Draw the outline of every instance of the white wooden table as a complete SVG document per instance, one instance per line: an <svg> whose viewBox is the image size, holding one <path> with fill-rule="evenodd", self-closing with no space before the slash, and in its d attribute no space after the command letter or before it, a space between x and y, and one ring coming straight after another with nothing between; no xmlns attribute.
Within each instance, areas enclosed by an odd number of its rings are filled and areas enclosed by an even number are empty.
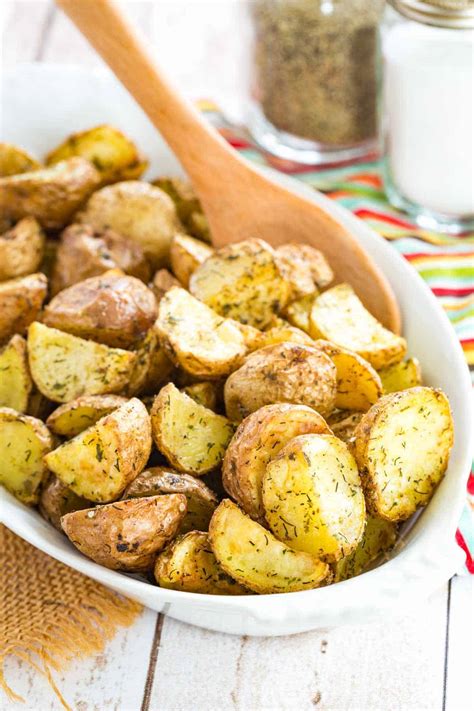
<svg viewBox="0 0 474 711"><path fill-rule="evenodd" d="M130 629L121 630L101 655L74 663L66 673L54 676L69 705L78 711L216 711L239 710L248 711L320 709L326 711L463 711L473 710L474 626L472 578L457 577L420 607L400 618L379 624L323 630L284 638L240 638L209 632L174 621L146 610ZM125 2L130 15L155 40L162 63L189 96L215 98L234 116L239 117L247 81L247 27L242 2L231 0L160 0L150 1ZM0 0L5 26L2 45L3 65L26 61L78 62L90 65L99 64L99 60L49 0ZM40 711L62 708L45 681L20 664L9 662L6 675L17 691L28 699L25 705L8 704L0 696L0 708L22 708Z"/></svg>

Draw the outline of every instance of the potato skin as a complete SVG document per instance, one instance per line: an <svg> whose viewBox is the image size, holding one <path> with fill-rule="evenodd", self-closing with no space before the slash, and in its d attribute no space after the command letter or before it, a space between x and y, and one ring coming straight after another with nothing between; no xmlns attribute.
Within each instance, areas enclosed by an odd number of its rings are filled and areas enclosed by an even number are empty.
<svg viewBox="0 0 474 711"><path fill-rule="evenodd" d="M38 270L43 257L45 241L45 236L37 220L32 217L26 217L17 222L14 227L0 236L0 281L15 278L32 273Z"/></svg>
<svg viewBox="0 0 474 711"><path fill-rule="evenodd" d="M154 294L138 279L111 271L103 275L87 279L64 290L54 297L45 309L42 321L48 326L113 347L128 349L137 345L144 337L157 318L157 308Z"/></svg>
<svg viewBox="0 0 474 711"><path fill-rule="evenodd" d="M122 499L177 493L184 494L187 500L187 512L181 523L179 533L185 533L193 530L206 531L213 512L219 502L213 491L200 479L185 473L162 467L156 466L143 471L129 484L123 493Z"/></svg>
<svg viewBox="0 0 474 711"><path fill-rule="evenodd" d="M180 494L169 495L132 499L111 504L69 513L61 518L61 526L70 540L82 553L96 562L110 569L132 572L145 572L152 567L156 554L173 538L186 511L186 498Z"/></svg>
<svg viewBox="0 0 474 711"><path fill-rule="evenodd" d="M66 288L93 276L98 276L111 269L117 268L134 277L146 283L150 275L150 268L140 245L129 240L109 229L95 231L91 226L84 224L71 224L62 233L52 271L51 282L51 293L54 295Z"/></svg>
<svg viewBox="0 0 474 711"><path fill-rule="evenodd" d="M354 442L352 449L359 468L369 513L390 521L402 521L410 517L418 508L427 504L445 473L454 439L453 421L448 400L443 391L419 386L384 396L363 416L354 433Z"/></svg>
<svg viewBox="0 0 474 711"><path fill-rule="evenodd" d="M316 349L306 345L286 342L265 347L250 354L240 368L230 375L226 382L224 393L227 416L234 421L239 421L264 405L280 402L308 405L324 416L333 410L336 394L336 368L329 357Z"/></svg>
<svg viewBox="0 0 474 711"><path fill-rule="evenodd" d="M166 265L171 239L179 228L175 207L170 197L160 189L147 183L138 181L127 181L104 187L93 194L83 209L76 217L79 222L91 225L96 231L108 227L141 246L152 267L157 269Z"/></svg>
<svg viewBox="0 0 474 711"><path fill-rule="evenodd" d="M32 171L41 168L40 163L21 148L11 144L0 142L0 177L6 177Z"/></svg>
<svg viewBox="0 0 474 711"><path fill-rule="evenodd" d="M231 595L248 594L248 590L239 584L224 572L214 556L206 533L197 530L193 530L177 538L157 557L154 569L154 575L159 587L190 592L220 595Z"/></svg>
<svg viewBox="0 0 474 711"><path fill-rule="evenodd" d="M7 341L16 333L23 334L27 328L37 317L47 293L47 280L43 273L37 273L0 283L0 343Z"/></svg>
<svg viewBox="0 0 474 711"><path fill-rule="evenodd" d="M296 300L317 293L318 289L328 286L334 278L334 274L322 253L308 244L296 243L287 243L276 248L276 258L281 271L291 286L291 299Z"/></svg>
<svg viewBox="0 0 474 711"><path fill-rule="evenodd" d="M167 291L174 286L180 287L180 282L168 270L163 268L155 272L153 279L149 286L153 292L158 303Z"/></svg>
<svg viewBox="0 0 474 711"><path fill-rule="evenodd" d="M55 476L51 474L41 491L39 502L39 510L42 516L54 526L58 531L63 532L60 521L61 517L68 513L90 507L92 502L78 496Z"/></svg>
<svg viewBox="0 0 474 711"><path fill-rule="evenodd" d="M213 254L214 250L208 245L188 235L178 233L172 238L170 249L170 260L172 271L182 285L186 288L189 286L189 281L191 276L200 264Z"/></svg>
<svg viewBox="0 0 474 711"><path fill-rule="evenodd" d="M0 178L0 212L10 219L17 220L27 216L35 217L45 229L60 229L68 223L75 212L100 183L100 175L90 162L82 158L75 157L59 163L52 167L8 177Z"/></svg>
<svg viewBox="0 0 474 711"><path fill-rule="evenodd" d="M265 526L265 513L262 497L262 484L266 466L292 438L303 434L314 433L331 434L330 430L322 416L308 406L283 403L277 403L262 407L245 418L238 428L227 449L224 459L222 473L224 488L249 516Z"/></svg>
<svg viewBox="0 0 474 711"><path fill-rule="evenodd" d="M328 423L332 430L333 434L347 444L353 442L355 429L364 415L362 412L354 412L347 410L341 410L334 413L334 417L328 418Z"/></svg>

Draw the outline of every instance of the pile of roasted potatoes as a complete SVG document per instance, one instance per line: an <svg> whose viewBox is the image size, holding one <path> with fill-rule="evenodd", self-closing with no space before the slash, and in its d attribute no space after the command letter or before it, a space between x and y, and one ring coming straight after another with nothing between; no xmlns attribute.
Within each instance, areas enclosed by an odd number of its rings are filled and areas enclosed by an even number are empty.
<svg viewBox="0 0 474 711"><path fill-rule="evenodd" d="M349 284L337 283L325 256L306 244L282 244L274 248L254 235L242 235L242 242L217 250L211 246L208 223L190 183L166 176L151 182L140 180L148 164L131 140L108 124L71 136L45 157L43 165L16 146L0 145L0 481L20 502L33 507L87 557L108 568L145 575L163 588L211 594L281 593L317 588L355 576L380 562L397 539L397 526L427 504L444 474L453 442L453 424L448 400L442 391L422 385L419 363L407 354L406 340L386 329L367 311Z"/></svg>

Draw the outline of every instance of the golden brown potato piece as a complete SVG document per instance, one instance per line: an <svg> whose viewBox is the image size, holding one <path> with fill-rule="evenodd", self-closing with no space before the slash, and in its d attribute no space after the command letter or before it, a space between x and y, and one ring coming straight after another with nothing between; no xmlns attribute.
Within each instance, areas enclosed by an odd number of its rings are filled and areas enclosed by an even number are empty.
<svg viewBox="0 0 474 711"><path fill-rule="evenodd" d="M283 319L277 318L271 328L264 331L262 341L260 347L286 342L301 343L315 347L315 341L306 333L302 330L293 326L288 322Z"/></svg>
<svg viewBox="0 0 474 711"><path fill-rule="evenodd" d="M325 563L309 554L293 550L275 538L269 531L246 515L231 500L225 499L218 507L212 517L209 532L209 538L214 555L223 569L233 578L252 591L263 594L299 591L318 587L329 575L329 566Z"/></svg>
<svg viewBox="0 0 474 711"><path fill-rule="evenodd" d="M290 289L289 285L280 272L274 250L264 241L256 239L233 244L218 250L196 269L190 280L189 287L192 294L223 316L229 317L241 322L259 328L267 326L286 304L289 298Z"/></svg>
<svg viewBox="0 0 474 711"><path fill-rule="evenodd" d="M13 220L18 220L28 216L35 217L45 229L58 229L64 227L76 211L100 183L100 175L89 161L76 157L59 163L52 167L3 178L0 178L0 213Z"/></svg>
<svg viewBox="0 0 474 711"><path fill-rule="evenodd" d="M356 353L326 341L318 340L314 345L330 357L337 369L337 391L335 404L336 408L360 411L367 411L371 405L375 403L382 394L382 384L379 376L370 363Z"/></svg>
<svg viewBox="0 0 474 711"><path fill-rule="evenodd" d="M0 142L0 177L6 177L23 173L39 169L41 166L39 162L22 149L11 144Z"/></svg>
<svg viewBox="0 0 474 711"><path fill-rule="evenodd" d="M163 494L181 493L185 495L187 500L187 512L181 523L179 531L183 533L194 530L207 531L211 517L218 503L217 497L206 484L194 476L161 467L151 467L138 475L124 491L122 497L124 499Z"/></svg>
<svg viewBox="0 0 474 711"><path fill-rule="evenodd" d="M353 450L360 472L369 512L390 521L399 521L407 519L420 507L428 503L436 487L444 475L453 443L453 423L449 403L445 394L441 391L426 387L417 387L384 396L365 414L354 432L355 444Z"/></svg>
<svg viewBox="0 0 474 711"><path fill-rule="evenodd" d="M233 421L239 421L265 405L280 402L308 405L324 416L333 410L336 394L336 368L328 356L315 348L301 344L289 343L283 343L263 348L252 353L246 358L244 364L227 379L224 392L227 417Z"/></svg>
<svg viewBox="0 0 474 711"><path fill-rule="evenodd" d="M406 340L384 328L364 307L352 288L347 284L339 284L323 293L314 300L310 317L310 334L314 338L320 338L355 352L367 360L376 370L402 360L406 351Z"/></svg>
<svg viewBox="0 0 474 711"><path fill-rule="evenodd" d="M328 418L328 424L332 430L333 434L344 442L348 443L353 441L354 432L364 413L360 412L354 412L347 410L337 410L332 416Z"/></svg>
<svg viewBox="0 0 474 711"><path fill-rule="evenodd" d="M178 233L172 238L170 249L170 260L172 271L182 285L187 288L189 284L190 277L203 262L215 252L209 245L188 235Z"/></svg>
<svg viewBox="0 0 474 711"><path fill-rule="evenodd" d="M283 310L283 314L291 325L309 334L310 332L310 317L313 304L315 299L315 295L308 295L292 302Z"/></svg>
<svg viewBox="0 0 474 711"><path fill-rule="evenodd" d="M46 326L35 321L29 328L27 340L30 370L35 384L43 395L54 402L67 402L82 395L96 395L120 392L126 387L136 360L136 354L130 351L110 347L77 337Z"/></svg>
<svg viewBox="0 0 474 711"><path fill-rule="evenodd" d="M141 246L152 267L157 269L165 265L168 257L171 238L180 229L173 201L162 190L147 183L138 181L125 181L101 189L94 193L77 217L79 222L91 225L96 230L110 228Z"/></svg>
<svg viewBox="0 0 474 711"><path fill-rule="evenodd" d="M53 295L74 284L88 278L102 274L110 269L118 268L127 274L137 278L146 283L150 275L150 269L140 245L130 241L110 229L95 231L89 225L73 224L68 227L62 232L61 237L52 271L51 291Z"/></svg>
<svg viewBox="0 0 474 711"><path fill-rule="evenodd" d="M224 572L214 555L209 542L207 533L196 530L193 530L177 538L157 557L154 569L154 573L156 581L160 587L188 592L221 595L237 595L248 594L248 590L239 584Z"/></svg>
<svg viewBox="0 0 474 711"><path fill-rule="evenodd" d="M164 295L159 304L158 318L155 325L162 345L174 363L182 367L185 371L199 379L218 379L228 374L240 365L247 351L243 335L239 329L231 320L222 318L205 305L193 297L184 289L173 287Z"/></svg>
<svg viewBox="0 0 474 711"><path fill-rule="evenodd" d="M287 243L276 248L277 260L281 271L291 285L292 301L315 293L319 289L328 286L334 278L334 274L322 253L308 244L296 243Z"/></svg>
<svg viewBox="0 0 474 711"><path fill-rule="evenodd" d="M46 423L52 432L61 436L68 438L74 437L89 427L95 424L99 419L112 412L122 405L128 402L127 398L117 395L86 395L79 397L64 404L55 409L49 416Z"/></svg>
<svg viewBox="0 0 474 711"><path fill-rule="evenodd" d="M47 468L44 462L44 455L52 449L54 442L50 432L44 423L37 419L20 413L10 408L0 408L0 482L18 499L27 505L35 505L38 501L40 487L48 474Z"/></svg>
<svg viewBox="0 0 474 711"><path fill-rule="evenodd" d="M32 217L26 217L21 220L10 230L0 236L0 281L14 278L33 273L38 270L43 257L45 240L44 234L38 222Z"/></svg>
<svg viewBox="0 0 474 711"><path fill-rule="evenodd" d="M57 477L51 474L44 487L42 488L39 500L39 510L42 516L54 526L58 531L63 532L60 521L61 517L68 513L90 507L93 503L78 496L61 482Z"/></svg>
<svg viewBox="0 0 474 711"><path fill-rule="evenodd" d="M158 337L154 328L150 328L147 334L143 340L134 351L136 355L136 360L133 368L130 374L129 381L124 391L124 395L131 397L141 394L146 391L150 369L156 361L155 356L155 352L159 350Z"/></svg>
<svg viewBox="0 0 474 711"><path fill-rule="evenodd" d="M265 514L262 498L262 482L267 464L271 461L290 440L299 435L311 433L331 434L331 431L322 417L308 406L282 403L264 406L247 417L239 426L227 449L224 459L222 474L225 489L247 514L260 523L265 524Z"/></svg>
<svg viewBox="0 0 474 711"><path fill-rule="evenodd" d="M383 519L373 517L369 515L367 518L366 526L363 537L357 547L350 555L339 560L334 567L335 569L335 582L348 579L357 576L366 570L384 553L391 549L395 543L397 535L397 525Z"/></svg>
<svg viewBox="0 0 474 711"><path fill-rule="evenodd" d="M70 287L56 295L46 307L43 316L43 323L49 327L59 329L76 336L92 340L112 347L129 349L138 346L154 323L158 314L155 298L152 291L139 280L131 276L118 274L112 270L102 275L89 278Z"/></svg>
<svg viewBox="0 0 474 711"><path fill-rule="evenodd" d="M178 177L159 177L151 183L160 188L170 196L176 207L178 217L185 227L187 232L197 238L206 242L211 242L208 222L202 210L202 207L193 187L189 181Z"/></svg>
<svg viewBox="0 0 474 711"><path fill-rule="evenodd" d="M29 398L32 388L32 380L29 372L26 342L20 335L14 335L3 349L0 349L0 407L5 407L13 409L19 412L27 412Z"/></svg>
<svg viewBox="0 0 474 711"><path fill-rule="evenodd" d="M155 399L151 412L153 438L157 447L173 466L180 471L200 476L212 470L221 464L227 446L234 432L232 424L227 418L217 414L197 403L193 399L177 389L174 384L170 383L160 391Z"/></svg>
<svg viewBox="0 0 474 711"><path fill-rule="evenodd" d="M149 458L152 443L150 418L144 404L137 399L133 398L96 422L95 424L58 447L47 455L45 462L49 469L79 496L83 497L95 502L104 503L118 499L126 487L144 468Z"/></svg>
<svg viewBox="0 0 474 711"><path fill-rule="evenodd" d="M357 546L362 537L366 519L364 496L355 460L345 444L333 435L323 434L310 434L299 436L291 440L267 466L263 479L262 493L266 519L274 535L292 548L309 553L328 562L334 562L351 553Z"/></svg>
<svg viewBox="0 0 474 711"><path fill-rule="evenodd" d="M61 144L46 156L45 161L47 165L52 165L69 158L79 156L90 161L98 171L103 185L123 180L139 179L149 165L137 149L134 143L119 130L109 125L105 124L71 135Z"/></svg>
<svg viewBox="0 0 474 711"><path fill-rule="evenodd" d="M185 393L199 404L211 410L215 411L217 404L217 391L215 383L207 381L195 383L187 386L182 389Z"/></svg>
<svg viewBox="0 0 474 711"><path fill-rule="evenodd" d="M174 537L186 512L186 498L180 494L167 495L121 501L111 504L69 513L62 517L61 524L64 531L73 544L86 556L107 568L132 572L145 572L152 567L156 554Z"/></svg>
<svg viewBox="0 0 474 711"><path fill-rule="evenodd" d="M379 374L385 394L403 390L421 385L422 381L421 371L419 361L415 358L410 358L405 361L400 362L380 370Z"/></svg>
<svg viewBox="0 0 474 711"><path fill-rule="evenodd" d="M23 334L31 322L37 318L47 293L47 280L44 274L38 273L6 281L0 283L0 343L7 341L16 333Z"/></svg>
<svg viewBox="0 0 474 711"><path fill-rule="evenodd" d="M193 236L205 242L210 243L212 242L210 228L208 220L206 216L203 212L197 210L192 212L186 223L186 230Z"/></svg>
<svg viewBox="0 0 474 711"><path fill-rule="evenodd" d="M180 282L166 269L159 269L154 276L152 282L149 286L153 292L158 303L167 291L174 286L181 287Z"/></svg>

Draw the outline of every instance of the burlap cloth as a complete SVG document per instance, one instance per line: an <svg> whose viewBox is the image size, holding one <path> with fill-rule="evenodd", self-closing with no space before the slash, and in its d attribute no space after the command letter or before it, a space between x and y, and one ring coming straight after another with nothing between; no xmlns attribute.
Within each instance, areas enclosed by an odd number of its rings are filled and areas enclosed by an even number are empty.
<svg viewBox="0 0 474 711"><path fill-rule="evenodd" d="M142 609L140 605L118 595L72 569L56 561L16 536L5 527L0 524L0 685L11 700L24 701L14 690L14 680L7 680L4 675L6 658L12 656L24 661L46 677L65 708L70 708L53 680L52 672L61 670L74 659L101 652L107 640L113 637L118 626L130 626Z"/></svg>

